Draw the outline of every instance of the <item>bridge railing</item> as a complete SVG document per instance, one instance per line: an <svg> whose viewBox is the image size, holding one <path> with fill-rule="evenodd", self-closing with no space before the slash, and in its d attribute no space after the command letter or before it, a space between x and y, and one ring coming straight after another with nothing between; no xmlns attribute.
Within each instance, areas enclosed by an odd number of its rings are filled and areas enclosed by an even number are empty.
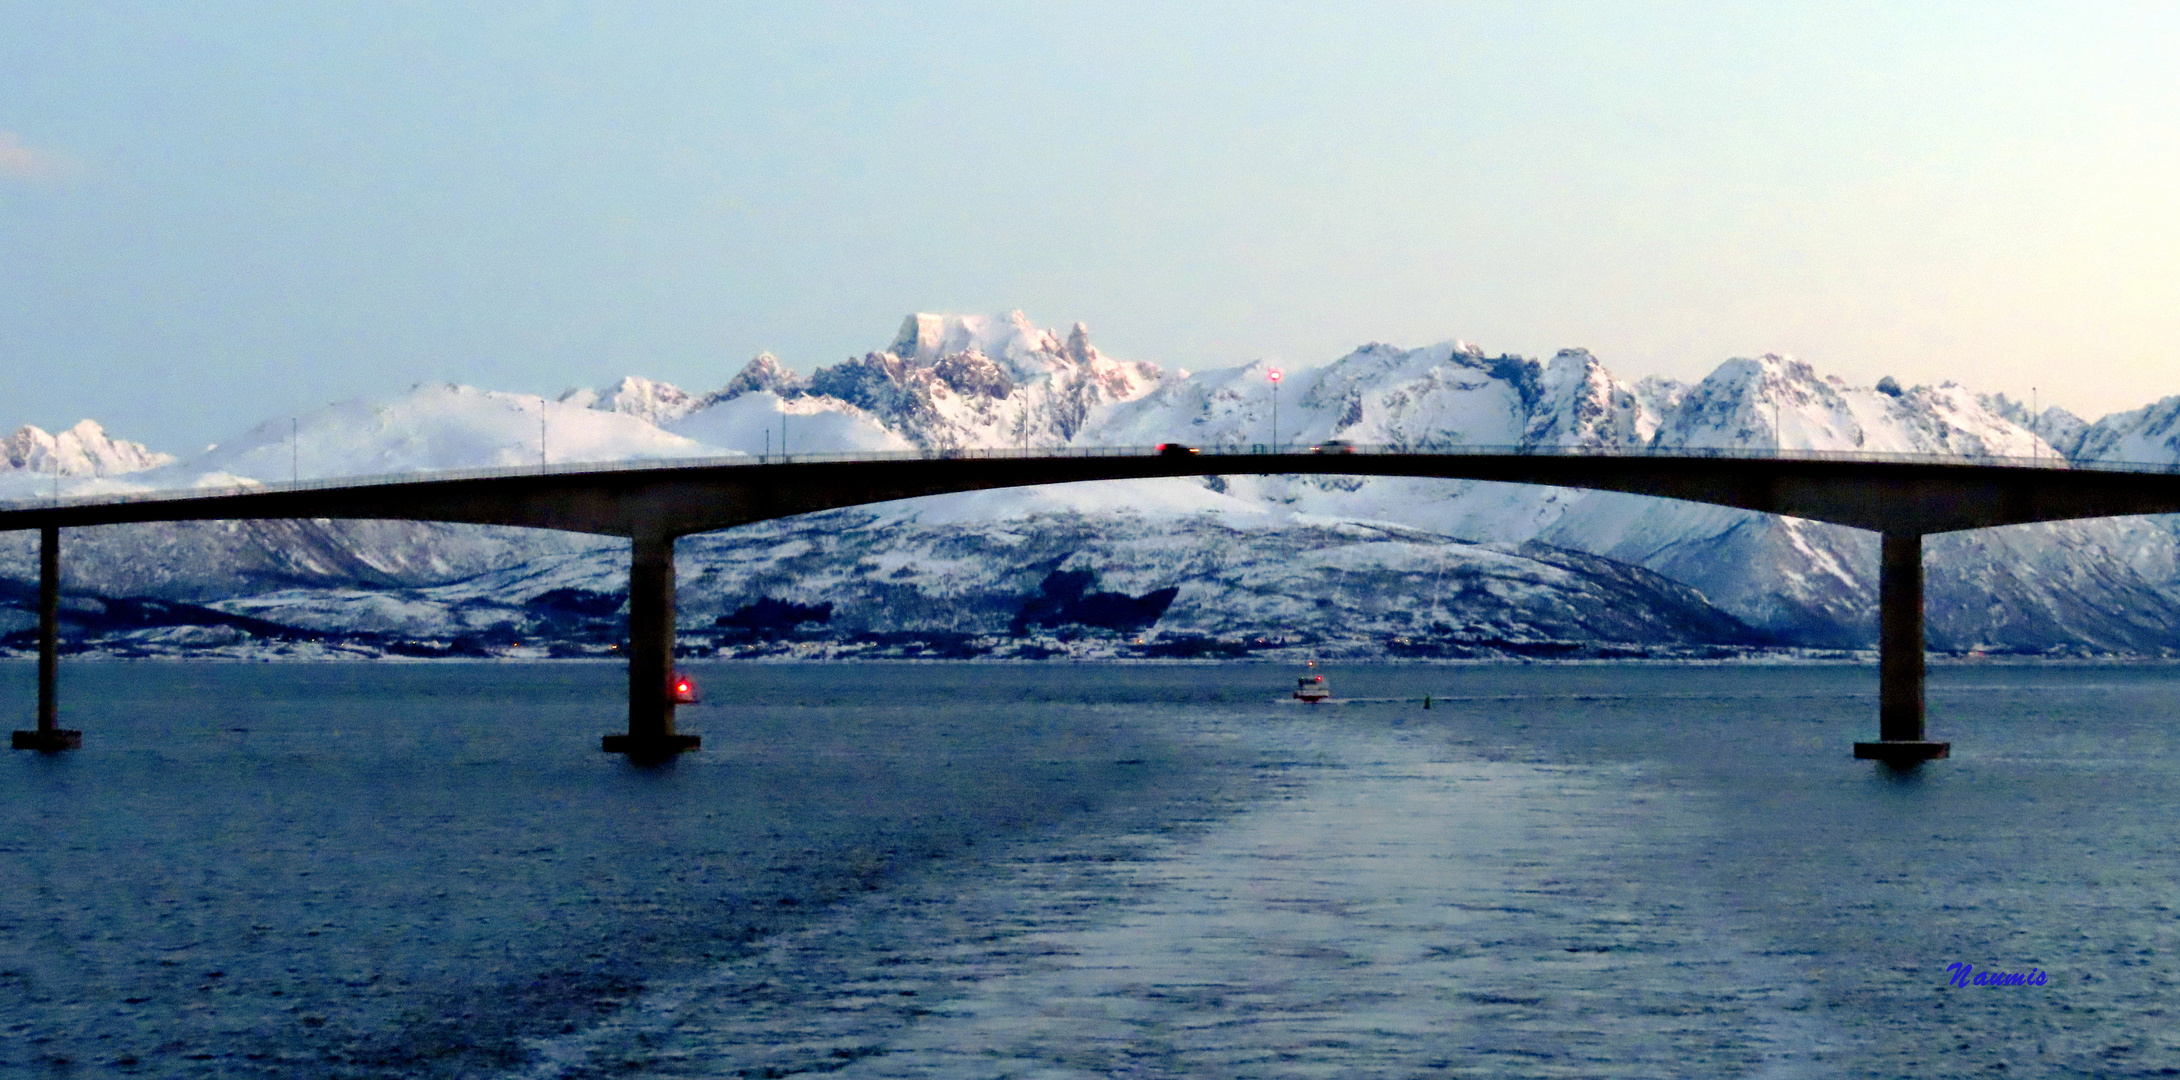
<svg viewBox="0 0 2180 1080"><path fill-rule="evenodd" d="M690 468L853 462L1132 457L1158 457L1170 443L1153 445L1022 448L941 448L893 451L862 451L631 459L416 471L275 482L0 500L0 510L146 502L282 492L301 492L439 481L651 471ZM1394 444L1355 444L1335 442L1272 445L1260 443L1208 444L1191 448L1200 456L1424 455L1698 459L1947 464L2159 474L2180 473L2180 464L1987 455L1948 455L1877 451L1783 450L1705 447L1495 445L1429 441Z"/></svg>

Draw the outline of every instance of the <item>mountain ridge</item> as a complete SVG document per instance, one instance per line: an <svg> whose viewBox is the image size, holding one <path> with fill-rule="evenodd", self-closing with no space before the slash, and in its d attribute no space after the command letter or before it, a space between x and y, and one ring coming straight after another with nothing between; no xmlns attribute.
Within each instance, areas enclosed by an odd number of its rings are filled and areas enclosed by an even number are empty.
<svg viewBox="0 0 2180 1080"><path fill-rule="evenodd" d="M2180 462L2180 395L2088 423L2056 407L2039 412L1958 384L1854 386L1780 354L1728 359L1698 382L1620 378L1586 349L1566 349L1544 360L1498 354L1457 338L1412 349L1375 342L1271 384L1267 361L1193 372L1103 355L1080 322L1061 333L1015 312L1002 316L910 314L885 348L801 374L762 353L708 393L630 375L609 387L570 390L555 400L454 386L420 386L387 403L352 402L258 429L187 460L164 459L140 469L62 477L63 493L493 464L840 450L1075 447L1170 442L1233 447L1343 440L1416 449L1461 446L1846 450L2162 463ZM1280 532L1332 521L1401 529L1463 543L1562 551L1644 569L1693 591L1763 639L1819 647L1864 646L1874 631L1875 540L1837 526L1605 492L1398 478L1230 476L1121 485L1122 498L1069 488L910 500L883 512L910 531L870 542L911 545L914 531L1054 529L1065 514L1141 513L1170 523L1206 513L1249 530ZM2180 573L2173 521L2146 517L2063 523L1931 538L1931 643L1939 648L2160 653L2180 646ZM342 560L401 568L372 588L436 588L428 567L505 567L572 549L498 531L451 526L353 541L313 537L328 554L283 588L333 588ZM0 470L0 496L38 497L53 481L19 468ZM873 552L843 553L827 580L848 581ZM217 535L181 542L185 529L152 545L217 547ZM25 554L0 547L0 571L16 574ZM185 599L243 586L233 572ZM384 544L455 553L375 551Z"/></svg>

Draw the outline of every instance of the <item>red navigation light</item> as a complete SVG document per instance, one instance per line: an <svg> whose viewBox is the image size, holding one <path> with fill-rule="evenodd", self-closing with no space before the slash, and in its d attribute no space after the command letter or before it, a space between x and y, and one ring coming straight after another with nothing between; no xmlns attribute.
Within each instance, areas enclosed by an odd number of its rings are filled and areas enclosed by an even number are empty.
<svg viewBox="0 0 2180 1080"><path fill-rule="evenodd" d="M1274 368L1268 372L1268 380L1276 384L1282 380L1283 374L1280 369Z"/></svg>
<svg viewBox="0 0 2180 1080"><path fill-rule="evenodd" d="M692 678L677 672L670 683L670 698L673 705L700 704L700 698Z"/></svg>

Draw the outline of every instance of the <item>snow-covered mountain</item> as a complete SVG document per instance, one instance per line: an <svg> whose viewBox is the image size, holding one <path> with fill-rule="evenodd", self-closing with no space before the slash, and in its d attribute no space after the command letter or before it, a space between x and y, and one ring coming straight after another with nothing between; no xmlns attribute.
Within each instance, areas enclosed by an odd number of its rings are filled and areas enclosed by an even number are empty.
<svg viewBox="0 0 2180 1080"><path fill-rule="evenodd" d="M0 440L0 475L18 482L42 476L49 482L56 473L64 477L98 477L136 472L172 463L172 455L153 452L140 443L111 439L98 422L86 418L70 429L53 434L28 424Z"/></svg>
<svg viewBox="0 0 2180 1080"><path fill-rule="evenodd" d="M0 472L0 498L38 498L52 493L52 445L57 442L62 463L61 495L87 495L485 467L730 455L737 452L658 427L628 407L630 399L571 392L559 401L448 384L421 384L388 401L354 400L268 421L185 460L149 451L139 444L108 439L98 424L87 420L56 438L28 426L0 443L20 465ZM631 379L664 401L681 392L669 386Z"/></svg>
<svg viewBox="0 0 2180 1080"><path fill-rule="evenodd" d="M897 507L851 509L686 539L680 545L682 645L737 655L1000 655L1150 655L1479 656L1716 655L1717 648L1750 645L1757 635L1692 591L1637 568L1555 549L1475 545L1392 526L1288 519L1281 528L1245 527L1214 513L1171 518L1125 507L940 523ZM593 646L617 640L620 630L597 616L619 609L626 580L620 551L548 556L430 589L277 590L218 605L220 610L283 626L411 640L536 643L579 650L586 627L602 629Z"/></svg>
<svg viewBox="0 0 2180 1080"><path fill-rule="evenodd" d="M1035 328L1019 311L1005 318L911 315L886 350L814 372L806 384L774 386L775 393L840 402L874 416L917 445L934 448L1061 445L1077 441L1092 417L1106 407L1140 397L1159 382L1163 374L1152 364L1110 360L1089 344L1087 328L1078 322L1064 340L1054 332Z"/></svg>
<svg viewBox="0 0 2180 1080"><path fill-rule="evenodd" d="M609 396L587 401L578 393L553 402L537 396L488 391L452 384L424 384L386 402L353 401L335 404L296 417L270 421L184 462L130 477L132 483L192 487L236 476L260 482L465 468L721 455L732 452L660 429L619 397ZM659 402L680 392L667 385L643 382Z"/></svg>
<svg viewBox="0 0 2180 1080"><path fill-rule="evenodd" d="M1868 533L1812 522L1605 492L1576 493L1545 506L1542 494L1517 495L1535 509L1520 519L1537 527L1522 537L1642 565L1696 588L1728 611L1784 637L1813 644L1866 643L1873 632L1876 539ZM1859 388L1820 376L1806 363L1771 355L1729 361L1683 393L1659 421L1649 444L1661 448L1832 450L2034 457L2059 455L2028 428L1994 411L1960 386ZM1988 643L1995 626L1977 622L1948 596L1935 596L1930 638L1940 646L1959 638ZM1956 557L1950 537L1932 540L1932 565Z"/></svg>
<svg viewBox="0 0 2180 1080"><path fill-rule="evenodd" d="M2180 396L2172 396L2139 409L2107 416L2094 424L2079 428L2079 433L2066 448L2070 457L2086 460L2168 463L2180 460Z"/></svg>
<svg viewBox="0 0 2180 1080"><path fill-rule="evenodd" d="M705 406L708 401L672 385L630 375L611 387L595 389L581 388L567 390L559 398L560 402L581 407L633 416L654 426L663 427Z"/></svg>
<svg viewBox="0 0 2180 1080"><path fill-rule="evenodd" d="M1456 445L1850 450L2166 462L2180 460L2180 396L2094 422L1955 386L1854 386L1777 355L1728 360L1698 383L1620 379L1584 349L1534 361L1455 340L1409 350L1375 343L1272 383L1267 362L1193 373L1104 356L1080 323L1064 334L1006 316L910 315L885 349L800 375L766 353L708 393L639 378L547 399L442 385L274 421L186 461L173 461L79 425L77 443L86 465L62 468L64 493L556 461L915 448L1350 442L1424 448ZM1130 596L1175 589L1152 632L1228 637L1279 628L1330 642L1414 637L1416 582L1400 561L1463 566L1470 607L1519 594L1522 614L1496 616L1499 635L1604 634L1609 619L1582 606L1648 596L1659 641L1719 641L1683 602L1710 606L1743 635L1820 646L1865 646L1873 636L1875 537L1817 523L1611 493L1404 478L1229 476L1065 487L910 500L876 514L756 527L683 542L684 559L716 553L702 572L684 566L684 612L723 618L758 601L832 605L855 633L986 625L1038 595L1032 571L1087 573ZM363 621L409 631L531 625L487 612L529 600L514 581L611 596L619 549L590 540L469 527L285 523L106 530L70 562L82 586L106 593L197 600L326 629L381 607L422 621ZM1931 641L1939 648L2153 652L2180 648L2180 529L2164 518L2068 522L1931 538ZM1239 563L1181 557L1191 545L1281 562L1255 593ZM0 495L42 495L29 428ZM30 552L20 537L0 540L0 572L21 581ZM1487 565L1558 586L1508 591ZM1368 589L1400 598L1409 622L1379 611ZM1339 558L1379 567L1361 579L1335 568ZM514 590L497 602L461 582Z"/></svg>
<svg viewBox="0 0 2180 1080"><path fill-rule="evenodd" d="M186 461L147 452L138 444L109 441L89 420L61 436L64 451L76 435L105 470L82 467L62 478L60 494L79 495L531 463L722 455L733 452L660 429L638 417L606 408L444 385L421 385L390 401L342 403L261 424ZM64 582L68 587L111 596L146 596L185 601L220 600L277 588L408 588L440 583L558 552L597 549L603 541L569 534L409 522L292 521L149 524L72 531L65 537ZM34 536L0 533L0 579L35 581ZM33 468L0 474L0 497L43 498L55 485Z"/></svg>

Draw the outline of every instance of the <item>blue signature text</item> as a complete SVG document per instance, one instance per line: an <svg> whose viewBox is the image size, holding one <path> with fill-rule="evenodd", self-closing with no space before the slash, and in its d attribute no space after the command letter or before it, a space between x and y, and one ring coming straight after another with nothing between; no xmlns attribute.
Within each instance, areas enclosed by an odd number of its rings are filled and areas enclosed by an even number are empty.
<svg viewBox="0 0 2180 1080"><path fill-rule="evenodd" d="M1969 963L1957 962L1948 966L1947 971L1953 987L1965 987L1970 985L2017 986L2042 986L2047 982L2048 974L2032 967L2028 972L1976 972Z"/></svg>

